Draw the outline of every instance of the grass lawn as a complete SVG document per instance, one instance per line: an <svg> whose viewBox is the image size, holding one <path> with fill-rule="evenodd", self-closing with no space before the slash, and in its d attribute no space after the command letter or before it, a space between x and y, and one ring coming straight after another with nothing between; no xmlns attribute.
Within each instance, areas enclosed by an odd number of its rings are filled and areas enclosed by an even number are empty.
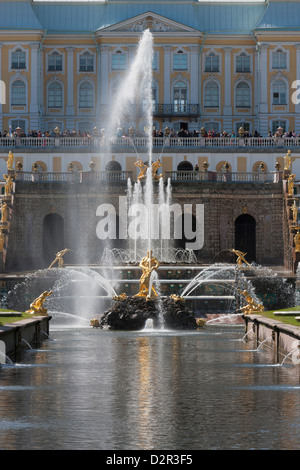
<svg viewBox="0 0 300 470"><path fill-rule="evenodd" d="M22 311L22 316L10 316L10 313L15 311L11 310L0 309L0 313L3 314L7 313L7 317L6 315L1 315L0 318L0 325L4 325L7 323L11 323L24 319L32 318L33 316L30 314L23 312Z"/></svg>
<svg viewBox="0 0 300 470"><path fill-rule="evenodd" d="M276 315L274 315L273 311L265 311L260 314L264 316L278 321L284 323L300 327L300 322L294 319L296 318L292 316ZM279 309L274 311L283 311L281 312L290 311L296 311L300 312L300 305L295 307L292 307L284 309ZM300 318L300 313L299 314L295 314L295 316L299 316Z"/></svg>

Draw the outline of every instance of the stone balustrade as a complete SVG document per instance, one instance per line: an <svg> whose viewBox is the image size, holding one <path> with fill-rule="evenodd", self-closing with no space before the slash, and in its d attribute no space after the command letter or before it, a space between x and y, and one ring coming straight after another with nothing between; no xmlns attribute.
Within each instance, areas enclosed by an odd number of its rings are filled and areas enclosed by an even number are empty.
<svg viewBox="0 0 300 470"><path fill-rule="evenodd" d="M99 137L4 137L0 137L0 148L40 149L47 148L61 148L66 149L79 148L104 150L109 147L115 149L130 148L147 148L149 144L147 137L126 137L114 138L109 142L107 139ZM153 137L152 142L153 148L200 148L213 148L236 149L245 148L256 148L260 149L267 148L296 148L300 147L300 138L250 137L246 138L230 137L203 138L201 137Z"/></svg>

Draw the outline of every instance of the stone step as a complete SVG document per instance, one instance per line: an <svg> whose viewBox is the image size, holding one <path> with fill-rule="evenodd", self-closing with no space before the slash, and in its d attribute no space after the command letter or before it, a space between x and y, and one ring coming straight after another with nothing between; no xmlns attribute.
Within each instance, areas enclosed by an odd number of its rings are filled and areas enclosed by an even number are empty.
<svg viewBox="0 0 300 470"><path fill-rule="evenodd" d="M5 312L0 312L0 318L5 317L20 317L22 316L22 312L12 312L9 311Z"/></svg>
<svg viewBox="0 0 300 470"><path fill-rule="evenodd" d="M286 316L295 316L300 314L300 311L277 311L275 312L274 310L273 314L275 315Z"/></svg>
<svg viewBox="0 0 300 470"><path fill-rule="evenodd" d="M296 316L298 317L295 317L295 320L300 321L300 316Z"/></svg>

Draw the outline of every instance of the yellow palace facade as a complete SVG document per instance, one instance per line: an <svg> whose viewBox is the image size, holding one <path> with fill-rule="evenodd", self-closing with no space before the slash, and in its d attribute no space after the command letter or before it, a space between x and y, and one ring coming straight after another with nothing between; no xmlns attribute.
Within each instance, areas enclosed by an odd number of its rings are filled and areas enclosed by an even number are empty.
<svg viewBox="0 0 300 470"><path fill-rule="evenodd" d="M168 126L178 131L182 127L191 131L199 131L201 127L218 132L236 133L241 126L252 135L257 131L264 136L280 127L287 131L300 132L299 107L294 83L300 75L300 32L293 24L300 11L300 2L234 2L213 4L208 2L182 1L149 2L145 1L114 1L83 3L72 2L6 1L0 0L1 20L0 40L1 100L0 127L2 131L21 127L27 135L30 130L52 131L57 125L61 130L82 131L105 127L106 119L118 84L133 59L141 33L148 26L154 37L153 83L154 124L157 130Z"/></svg>
<svg viewBox="0 0 300 470"><path fill-rule="evenodd" d="M278 129L300 135L300 97L297 93L297 81L300 76L300 2L264 1L217 2L197 0L131 1L114 0L82 2L69 2L21 0L11 1L0 0L0 78L1 82L0 131L10 133L19 128L26 137L33 131L50 134L58 128L62 134L67 131L79 134L105 128L115 94L134 57L142 33L147 27L151 30L154 42L153 75L153 113L154 127L158 131L168 127L176 132L183 129L194 135L203 131L237 136L240 128L252 136L274 135ZM135 120L128 120L124 133L132 126L136 135L143 135L144 125L141 110L135 114ZM249 168L243 164L241 168L250 170L258 159L254 158ZM49 171L55 169L55 164L45 162ZM232 167L237 170L239 165L232 163Z"/></svg>

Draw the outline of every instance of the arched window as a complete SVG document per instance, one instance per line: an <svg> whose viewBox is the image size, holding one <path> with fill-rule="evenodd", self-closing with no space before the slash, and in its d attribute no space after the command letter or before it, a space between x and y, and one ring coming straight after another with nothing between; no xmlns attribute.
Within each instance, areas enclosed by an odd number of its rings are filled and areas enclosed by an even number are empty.
<svg viewBox="0 0 300 470"><path fill-rule="evenodd" d="M191 162L187 161L183 161L179 163L177 167L177 171L191 171L193 170L193 166Z"/></svg>
<svg viewBox="0 0 300 470"><path fill-rule="evenodd" d="M125 70L126 68L126 55L121 51L116 51L116 53L112 54L112 59L111 66L112 70Z"/></svg>
<svg viewBox="0 0 300 470"><path fill-rule="evenodd" d="M48 107L51 108L62 108L63 103L63 99L62 86L60 83L55 81L50 84L48 88Z"/></svg>
<svg viewBox="0 0 300 470"><path fill-rule="evenodd" d="M188 89L187 91L187 86L184 82L180 81L174 85L174 101L173 99L174 105L174 112L184 112L186 111L187 99Z"/></svg>
<svg viewBox="0 0 300 470"><path fill-rule="evenodd" d="M94 104L94 91L93 86L90 82L84 81L86 82L81 83L79 89L79 107L82 108L93 108Z"/></svg>
<svg viewBox="0 0 300 470"><path fill-rule="evenodd" d="M211 52L210 54L206 56L205 61L205 72L219 72L219 55L218 57L215 53Z"/></svg>
<svg viewBox="0 0 300 470"><path fill-rule="evenodd" d="M86 51L80 56L79 67L79 71L86 72L90 72L94 70L94 58L92 54L90 52Z"/></svg>
<svg viewBox="0 0 300 470"><path fill-rule="evenodd" d="M248 84L244 82L240 82L236 87L236 106L239 107L250 107L250 88Z"/></svg>
<svg viewBox="0 0 300 470"><path fill-rule="evenodd" d="M217 83L213 81L211 81L206 84L205 89L205 107L219 107L219 88Z"/></svg>
<svg viewBox="0 0 300 470"><path fill-rule="evenodd" d="M112 160L106 164L105 170L108 171L121 171L122 169L121 164L118 162L114 160Z"/></svg>
<svg viewBox="0 0 300 470"><path fill-rule="evenodd" d="M12 58L11 56L12 61L11 62L11 68L14 69L25 69L26 67L26 53L20 49L16 49L16 50L12 52Z"/></svg>
<svg viewBox="0 0 300 470"><path fill-rule="evenodd" d="M54 51L48 58L48 71L62 71L62 55Z"/></svg>
<svg viewBox="0 0 300 470"><path fill-rule="evenodd" d="M250 72L250 56L246 55L244 52L242 53L236 57L236 72L239 73L245 73Z"/></svg>
<svg viewBox="0 0 300 470"><path fill-rule="evenodd" d="M287 88L286 83L282 80L279 79L274 82L272 88L272 98L273 96L272 103L274 105L282 105L287 104Z"/></svg>
<svg viewBox="0 0 300 470"><path fill-rule="evenodd" d="M18 106L22 106L26 105L26 87L25 83L21 80L17 80L13 82L11 89L11 104L14 105Z"/></svg>
<svg viewBox="0 0 300 470"><path fill-rule="evenodd" d="M287 66L287 53L280 49L276 50L278 51L273 52L272 59L272 68L275 69L285 69Z"/></svg>
<svg viewBox="0 0 300 470"><path fill-rule="evenodd" d="M187 70L187 54L183 53L183 51L179 51L173 55L173 66L174 70Z"/></svg>

